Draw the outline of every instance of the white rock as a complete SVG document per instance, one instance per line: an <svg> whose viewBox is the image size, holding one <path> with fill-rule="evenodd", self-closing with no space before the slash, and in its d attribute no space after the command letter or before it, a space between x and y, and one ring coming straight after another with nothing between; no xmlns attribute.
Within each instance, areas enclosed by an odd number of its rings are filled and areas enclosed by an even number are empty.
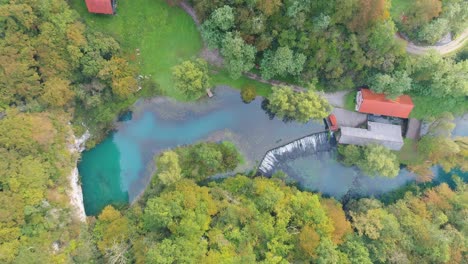
<svg viewBox="0 0 468 264"><path fill-rule="evenodd" d="M86 216L84 208L82 189L79 180L79 174L77 166L78 158L76 158L75 162L75 166L72 171L69 177L70 183L70 188L69 192L70 202L74 210L76 215L81 222L86 222ZM85 142L89 139L90 135L89 131L86 131L80 138L76 138L75 135L72 135L72 142L74 143L69 146L69 151L73 154L78 154L85 150Z"/></svg>

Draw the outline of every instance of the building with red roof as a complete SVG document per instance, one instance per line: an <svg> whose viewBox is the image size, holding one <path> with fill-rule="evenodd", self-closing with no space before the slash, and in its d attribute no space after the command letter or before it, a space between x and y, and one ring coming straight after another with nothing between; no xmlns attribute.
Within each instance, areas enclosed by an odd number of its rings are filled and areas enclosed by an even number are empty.
<svg viewBox="0 0 468 264"><path fill-rule="evenodd" d="M384 94L380 93L375 93L368 89L363 88L357 93L356 100L356 111L363 113L395 117L404 118L408 118L414 106L410 96L406 95L403 95L394 100L387 99Z"/></svg>
<svg viewBox="0 0 468 264"><path fill-rule="evenodd" d="M86 5L90 13L104 14L108 14L112 15L115 14L116 4L116 0L84 0L86 1Z"/></svg>
<svg viewBox="0 0 468 264"><path fill-rule="evenodd" d="M325 118L327 126L330 131L337 131L339 128L336 116L334 114L330 114L326 120Z"/></svg>

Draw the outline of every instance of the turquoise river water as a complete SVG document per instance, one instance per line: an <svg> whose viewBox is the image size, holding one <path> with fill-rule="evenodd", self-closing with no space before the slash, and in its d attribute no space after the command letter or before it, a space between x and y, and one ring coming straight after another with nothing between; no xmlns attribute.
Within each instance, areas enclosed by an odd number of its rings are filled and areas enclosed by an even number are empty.
<svg viewBox="0 0 468 264"><path fill-rule="evenodd" d="M194 103L180 103L167 98L157 98L149 100L141 100L133 107L131 117L118 122L115 130L101 143L94 148L83 153L79 167L83 191L85 210L87 215L97 215L107 204L124 204L133 201L144 191L154 171L153 157L163 150L186 144L207 140L215 141L229 140L235 143L245 158L245 162L235 170L241 172L254 168L268 150L309 134L325 131L324 123L317 121L302 124L294 122L285 122L269 116L261 107L261 99L258 98L250 104L244 104L239 96L239 92L226 87L217 87L215 97ZM282 164L281 168L303 188L339 198L350 192L357 192L364 195L375 195L395 189L415 179L413 175L404 170L394 180L380 177L370 178L360 174L357 169L343 166L336 161L336 150L305 157L300 157Z"/></svg>

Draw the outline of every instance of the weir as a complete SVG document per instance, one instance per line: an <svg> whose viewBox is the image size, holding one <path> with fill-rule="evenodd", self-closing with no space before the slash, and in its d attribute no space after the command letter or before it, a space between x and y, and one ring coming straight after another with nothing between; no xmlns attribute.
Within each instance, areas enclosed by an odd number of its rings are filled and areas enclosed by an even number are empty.
<svg viewBox="0 0 468 264"><path fill-rule="evenodd" d="M265 176L271 176L273 173L276 166L282 161L308 155L315 154L319 152L329 151L336 145L336 141L333 132L325 131L323 132L315 133L296 140L282 146L267 151L262 161L259 165L258 169L258 173Z"/></svg>

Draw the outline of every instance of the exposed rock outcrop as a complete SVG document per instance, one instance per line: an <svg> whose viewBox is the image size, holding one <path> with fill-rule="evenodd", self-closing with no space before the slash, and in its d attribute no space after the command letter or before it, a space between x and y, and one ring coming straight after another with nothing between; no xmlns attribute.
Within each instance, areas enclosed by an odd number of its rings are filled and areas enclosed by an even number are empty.
<svg viewBox="0 0 468 264"><path fill-rule="evenodd" d="M79 174L77 166L78 159L79 155L85 148L85 142L89 139L90 135L89 131L86 131L82 136L77 138L73 133L71 143L68 148L75 158L74 167L69 177L70 183L70 188L69 192L70 202L72 207L74 211L75 216L82 222L86 222L86 216L84 208L82 189L79 180Z"/></svg>

